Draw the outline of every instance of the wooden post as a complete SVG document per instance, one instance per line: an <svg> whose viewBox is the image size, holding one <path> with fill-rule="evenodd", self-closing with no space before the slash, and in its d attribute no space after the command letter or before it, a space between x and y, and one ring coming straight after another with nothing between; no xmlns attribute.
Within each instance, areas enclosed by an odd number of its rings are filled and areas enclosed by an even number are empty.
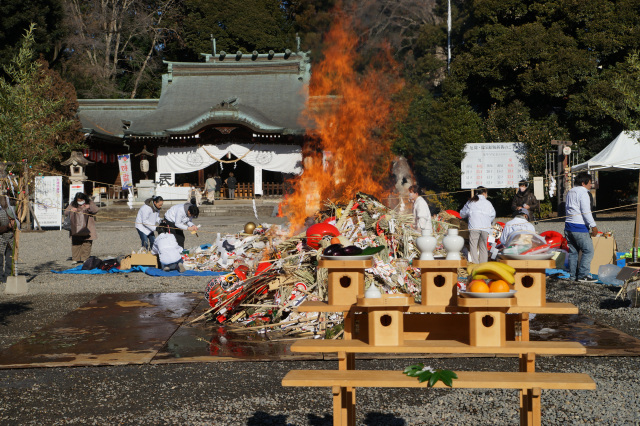
<svg viewBox="0 0 640 426"><path fill-rule="evenodd" d="M565 201L565 195L568 190L566 168L568 165L568 155L564 155L564 150L569 147L572 145L572 141L551 140L551 145L557 145L558 148L557 153L557 171L558 175L557 186L557 208L560 213L560 207Z"/></svg>
<svg viewBox="0 0 640 426"><path fill-rule="evenodd" d="M29 210L30 212L33 216L34 220L34 224L35 228L42 230L42 228L40 225L36 215L31 204L32 203L28 203Z"/></svg>

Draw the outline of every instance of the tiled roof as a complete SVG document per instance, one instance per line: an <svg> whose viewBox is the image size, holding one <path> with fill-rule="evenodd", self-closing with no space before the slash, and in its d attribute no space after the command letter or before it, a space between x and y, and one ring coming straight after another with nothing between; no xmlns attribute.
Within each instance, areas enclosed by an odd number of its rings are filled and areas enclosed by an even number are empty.
<svg viewBox="0 0 640 426"><path fill-rule="evenodd" d="M207 55L207 61L200 63L167 62L168 72L163 75L161 96L159 100L84 100L80 101L79 115L85 128L107 135L157 136L162 137L172 135L191 134L210 124L238 124L246 126L257 132L287 134L302 134L306 127L303 123L302 116L308 97L308 85L310 74L309 63L305 53L292 53L286 58L282 55L259 55L255 57L248 55L238 60L235 55L226 56L224 60Z"/></svg>

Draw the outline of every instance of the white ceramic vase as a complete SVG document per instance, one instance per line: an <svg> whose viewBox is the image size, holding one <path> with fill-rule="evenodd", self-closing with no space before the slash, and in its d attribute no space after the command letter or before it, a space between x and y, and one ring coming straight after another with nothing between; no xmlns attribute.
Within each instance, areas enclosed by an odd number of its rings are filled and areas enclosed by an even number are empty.
<svg viewBox="0 0 640 426"><path fill-rule="evenodd" d="M364 297L367 298L380 298L383 296L382 295L380 291L374 283L371 283L365 292Z"/></svg>
<svg viewBox="0 0 640 426"><path fill-rule="evenodd" d="M421 236L416 238L416 247L420 250L421 254L419 260L434 260L433 252L437 244L437 239L432 235L431 231L427 229L423 229Z"/></svg>
<svg viewBox="0 0 640 426"><path fill-rule="evenodd" d="M443 244L445 249L447 253L446 260L461 260L461 255L460 253L464 245L464 238L458 234L458 229L450 228L447 235L443 239Z"/></svg>

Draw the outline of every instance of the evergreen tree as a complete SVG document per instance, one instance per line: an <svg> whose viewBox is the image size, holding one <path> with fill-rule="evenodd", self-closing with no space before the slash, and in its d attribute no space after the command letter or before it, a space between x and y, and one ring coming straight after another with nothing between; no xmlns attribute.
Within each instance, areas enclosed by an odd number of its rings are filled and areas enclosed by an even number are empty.
<svg viewBox="0 0 640 426"><path fill-rule="evenodd" d="M426 89L414 86L410 89L412 98L409 106L406 118L398 123L399 137L394 146L396 152L407 157L413 164L419 183L428 190L443 191L456 191L460 188L461 164L465 143L483 142L482 120L472 109L455 84L451 83L442 97L434 98Z"/></svg>
<svg viewBox="0 0 640 426"><path fill-rule="evenodd" d="M295 30L291 21L287 19L287 10L280 0L184 0L181 4L181 9L177 17L178 27L182 28L179 40L182 45L178 45L178 40L168 44L167 56L172 59L197 61L201 59L200 53L212 53L212 37L216 38L216 50L234 54L238 51L249 53L256 50L260 53L267 53L270 49L280 53L286 49L296 50Z"/></svg>
<svg viewBox="0 0 640 426"><path fill-rule="evenodd" d="M598 97L608 97L603 87L611 86L601 74L618 67L630 51L640 46L640 34L636 30L640 24L640 17L637 13L640 0L615 1L607 0L538 0L534 1L514 0L506 2L497 0L459 2L459 16L464 18L454 30L454 59L451 67L453 75L466 83L465 94L473 106L485 117L494 104L506 108L515 101L520 102L532 119L544 121L554 115L559 125L566 130L573 141L587 140L594 151L609 140L610 128L616 124L603 114L592 114Z"/></svg>
<svg viewBox="0 0 640 426"><path fill-rule="evenodd" d="M34 36L35 43L34 47L36 54L42 54L50 61L55 60L60 52L64 35L63 20L63 11L61 0L1 0L0 5L0 66L7 66L18 51L23 32L29 28L30 23L35 23Z"/></svg>
<svg viewBox="0 0 640 426"><path fill-rule="evenodd" d="M3 69L9 77L0 79L0 159L10 162L20 162L25 159L32 165L41 167L49 165L54 160L59 160L62 152L68 152L77 145L77 140L61 138L60 134L74 126L74 121L63 114L66 101L57 91L52 90L52 78L46 74L43 61L34 61L34 24L32 24L23 39L18 53L10 64Z"/></svg>

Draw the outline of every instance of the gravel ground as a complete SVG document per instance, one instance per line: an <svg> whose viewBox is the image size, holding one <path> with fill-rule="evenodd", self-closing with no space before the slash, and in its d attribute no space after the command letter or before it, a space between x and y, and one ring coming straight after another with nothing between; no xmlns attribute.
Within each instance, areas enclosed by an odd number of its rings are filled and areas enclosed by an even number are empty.
<svg viewBox="0 0 640 426"><path fill-rule="evenodd" d="M0 370L0 424L123 424L332 425L331 393L328 389L283 388L279 382L290 369L336 369L336 361L288 361L284 362L235 362L103 367ZM69 268L70 245L65 231L22 233L19 272L29 275L29 294L19 296L0 295L0 349L4 349L102 293L123 293L203 291L206 278L153 278L140 273L88 276L52 274L49 270ZM542 399L544 424L640 424L640 359L633 357L555 357L537 359L538 371L588 373L597 383L597 391L544 391ZM357 423L367 425L482 424L509 425L518 423L518 397L515 391L471 390L360 389L358 393ZM628 301L615 300L616 289L596 284L583 284L550 279L547 286L549 299L575 303L582 313L639 338L640 310L627 307ZM92 253L101 257L126 253L140 245L136 232L119 224L98 222L99 238ZM516 371L517 358L448 358L427 360L432 367L466 370ZM203 226L200 237L187 236L187 247L212 241L216 232L236 231L252 217L199 218ZM630 249L633 229L633 217L599 217L599 229L613 231L621 251ZM416 360L358 360L358 369L400 369ZM538 231L551 230L562 231L562 221L549 221L538 224Z"/></svg>

